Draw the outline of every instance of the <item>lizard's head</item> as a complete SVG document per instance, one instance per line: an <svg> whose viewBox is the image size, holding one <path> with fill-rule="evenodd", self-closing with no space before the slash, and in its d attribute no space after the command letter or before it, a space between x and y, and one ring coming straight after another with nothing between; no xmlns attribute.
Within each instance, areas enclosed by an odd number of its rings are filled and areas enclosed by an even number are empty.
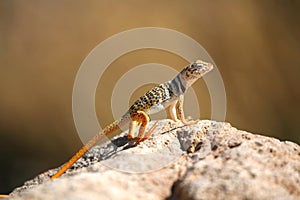
<svg viewBox="0 0 300 200"><path fill-rule="evenodd" d="M185 81L192 83L191 84L204 75L213 69L213 65L210 63L205 62L200 60L196 60L198 61L193 62L182 70L181 72L181 76L185 79Z"/></svg>

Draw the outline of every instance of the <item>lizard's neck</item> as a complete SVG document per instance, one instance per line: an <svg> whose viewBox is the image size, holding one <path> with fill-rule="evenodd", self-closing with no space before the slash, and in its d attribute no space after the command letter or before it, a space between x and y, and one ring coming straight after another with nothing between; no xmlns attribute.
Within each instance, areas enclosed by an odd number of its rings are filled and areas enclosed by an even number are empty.
<svg viewBox="0 0 300 200"><path fill-rule="evenodd" d="M178 75L171 80L169 82L171 88L174 93L180 95L185 93L187 89L191 86L193 82L189 81L188 81L185 79L183 77L181 73L178 74Z"/></svg>

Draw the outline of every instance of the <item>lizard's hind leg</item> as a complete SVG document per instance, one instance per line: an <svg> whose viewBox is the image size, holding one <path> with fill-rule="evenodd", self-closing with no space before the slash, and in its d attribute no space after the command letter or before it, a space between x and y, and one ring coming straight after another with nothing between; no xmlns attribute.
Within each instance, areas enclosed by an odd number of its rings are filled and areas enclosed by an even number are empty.
<svg viewBox="0 0 300 200"><path fill-rule="evenodd" d="M143 141L149 138L157 126L158 121L157 120L147 132L144 137L142 141Z"/></svg>
<svg viewBox="0 0 300 200"><path fill-rule="evenodd" d="M129 130L127 138L128 136L128 140L132 140L134 139L134 135L137 131L138 126L139 126L137 121L131 121L129 125Z"/></svg>
<svg viewBox="0 0 300 200"><path fill-rule="evenodd" d="M143 141L149 138L151 135L154 129L156 128L157 122L152 126L146 134L145 133L146 128L149 123L150 119L148 115L143 111L137 111L137 112L133 117L132 115L132 120L133 120L130 124L129 132L128 137L130 139L132 139L134 134L137 130L138 126L140 126L138 132L138 136L136 141L135 144L138 144Z"/></svg>
<svg viewBox="0 0 300 200"><path fill-rule="evenodd" d="M136 141L136 145L137 144L143 141L144 139L145 132L146 128L149 123L150 119L148 115L143 111L137 111L138 115L137 114L137 118L140 124L140 126L137 139Z"/></svg>

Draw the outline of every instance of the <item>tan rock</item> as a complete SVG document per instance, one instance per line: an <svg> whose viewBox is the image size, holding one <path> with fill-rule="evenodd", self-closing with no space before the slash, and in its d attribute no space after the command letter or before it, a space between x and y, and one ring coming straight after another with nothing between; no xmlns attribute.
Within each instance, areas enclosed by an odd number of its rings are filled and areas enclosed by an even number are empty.
<svg viewBox="0 0 300 200"><path fill-rule="evenodd" d="M161 120L158 127L152 137L135 147L128 145L127 140L123 135L113 140L114 145L111 143L95 147L89 152L61 177L52 182L48 179L56 170L50 170L27 182L21 187L14 190L10 197L14 199L125 199L300 199L300 148L297 144L272 138L237 130L227 123L204 120L195 125L186 126L167 120Z"/></svg>

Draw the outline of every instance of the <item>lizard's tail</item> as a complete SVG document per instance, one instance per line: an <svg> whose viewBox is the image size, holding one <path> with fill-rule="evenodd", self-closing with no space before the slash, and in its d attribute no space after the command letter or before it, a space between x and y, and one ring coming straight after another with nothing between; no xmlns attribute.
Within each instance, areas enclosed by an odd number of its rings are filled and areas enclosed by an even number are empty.
<svg viewBox="0 0 300 200"><path fill-rule="evenodd" d="M102 138L106 135L103 134L97 134L73 156L60 170L49 179L53 180L57 178L60 176L68 169L80 158L94 145Z"/></svg>
<svg viewBox="0 0 300 200"><path fill-rule="evenodd" d="M53 180L59 177L60 176L68 169L80 158L90 149L99 141L105 138L110 135L116 131L120 129L120 127L118 127L123 125L122 120L120 121L116 121L104 128L100 133L95 135L92 139L79 150L66 164L53 175L50 179Z"/></svg>

